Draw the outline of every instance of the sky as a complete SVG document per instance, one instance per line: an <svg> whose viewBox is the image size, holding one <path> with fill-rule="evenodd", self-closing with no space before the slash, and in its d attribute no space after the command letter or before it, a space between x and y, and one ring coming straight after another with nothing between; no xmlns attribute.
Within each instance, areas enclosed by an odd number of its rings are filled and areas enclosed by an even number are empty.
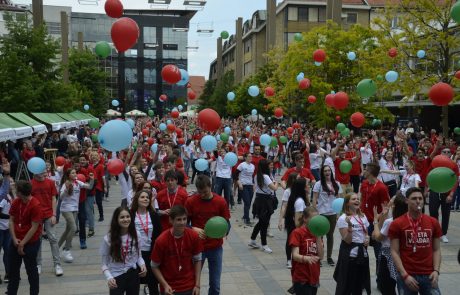
<svg viewBox="0 0 460 295"><path fill-rule="evenodd" d="M243 17L243 22L251 18L252 14L257 10L263 10L266 6L266 0L208 0L203 10L197 12L190 22L189 39L189 46L197 46L200 48L195 52L189 51L188 56L188 71L190 75L196 75L208 77L210 63L217 57L216 40L222 31L228 31L230 35L235 33L235 22L238 17ZM104 6L105 0L43 0L44 5L72 6L72 11L79 12L85 12L104 13ZM121 0L125 8L130 9L148 9L152 7L147 0ZM205 29L214 28L213 36L204 36L200 35L196 32L198 27ZM172 0L169 9L184 9L183 0ZM10 0L15 4L30 4L33 0Z"/></svg>

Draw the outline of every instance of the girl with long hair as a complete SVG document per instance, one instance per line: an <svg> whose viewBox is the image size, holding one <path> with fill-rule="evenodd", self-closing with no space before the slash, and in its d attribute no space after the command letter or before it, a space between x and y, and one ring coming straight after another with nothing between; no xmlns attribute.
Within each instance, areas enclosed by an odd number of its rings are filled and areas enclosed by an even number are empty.
<svg viewBox="0 0 460 295"><path fill-rule="evenodd" d="M311 218L317 215L318 211L313 207L309 207L303 210L301 218L301 226L293 230L289 238L289 245L292 249L293 266L292 267L291 273L295 294L304 295L316 295L319 286L320 268L320 261L322 260L324 253L323 245L321 237L317 237L312 234L308 228L307 225Z"/></svg>
<svg viewBox="0 0 460 295"><path fill-rule="evenodd" d="M346 295L352 294L354 295L361 294L364 288L368 295L371 293L370 284L370 277L369 260L367 248L369 244L369 238L367 230L369 223L366 217L360 210L360 200L357 194L351 193L344 196L343 213L339 218L337 223L342 239L340 247L338 260L333 277L337 284L335 295Z"/></svg>
<svg viewBox="0 0 460 295"><path fill-rule="evenodd" d="M107 280L110 295L139 295L140 282L139 277L144 277L147 273L146 266L141 254L142 242L138 238L137 232L129 211L127 207L119 207L115 209L111 222L109 233L104 236L100 249L100 253L102 257L102 270Z"/></svg>
<svg viewBox="0 0 460 295"><path fill-rule="evenodd" d="M256 198L253 205L252 212L255 217L258 217L258 221L253 230L250 241L248 245L253 248L258 248L260 247L255 240L260 231L262 246L262 250L266 253L272 253L273 251L267 246L267 232L269 225L271 216L274 212L275 208L275 201L276 195L274 196L278 187L278 183L270 177L269 161L265 159L261 159L258 164L258 170L255 179L255 186Z"/></svg>
<svg viewBox="0 0 460 295"><path fill-rule="evenodd" d="M143 278L141 278L140 283L148 285L149 294L159 294L157 281L153 274L150 261L150 257L155 241L161 232L161 225L159 216L153 208L153 198L151 189L140 189L134 196L131 208L131 218L134 222L136 230L139 234L138 238L142 241L140 250L147 269L147 275ZM146 181L145 184L150 185Z"/></svg>
<svg viewBox="0 0 460 295"><path fill-rule="evenodd" d="M138 190L140 184L146 181L145 176L141 173L136 173L133 178L132 189L129 190L127 196L126 201L127 199L127 207L130 208L133 200L133 197Z"/></svg>
<svg viewBox="0 0 460 295"><path fill-rule="evenodd" d="M402 176L401 185L400 189L403 196L405 196L408 189L412 187L419 187L419 186L421 182L421 178L419 174L415 172L415 163L408 159L404 165L405 170L402 170L401 173Z"/></svg>
<svg viewBox="0 0 460 295"><path fill-rule="evenodd" d="M326 236L327 240L327 262L330 266L334 266L335 262L332 258L332 254L334 242L334 235L337 219L337 213L332 208L332 202L337 198L342 197L343 192L341 184L335 180L331 166L323 165L320 172L320 181L315 183L313 190L313 205L318 211L322 215L328 219L330 226L329 231Z"/></svg>
<svg viewBox="0 0 460 295"><path fill-rule="evenodd" d="M288 178L286 182L286 187L283 193L282 199L281 202L280 214L278 227L281 232L285 226L284 217L285 219L286 208L289 197L291 193L291 188L294 182L298 177L298 173L294 172L290 174L289 174Z"/></svg>

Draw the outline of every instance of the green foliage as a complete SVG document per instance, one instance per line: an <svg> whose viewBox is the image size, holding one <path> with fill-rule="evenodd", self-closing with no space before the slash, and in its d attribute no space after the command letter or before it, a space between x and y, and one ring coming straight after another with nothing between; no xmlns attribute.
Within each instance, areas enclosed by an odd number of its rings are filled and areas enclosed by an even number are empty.
<svg viewBox="0 0 460 295"><path fill-rule="evenodd" d="M227 107L227 93L232 90L234 82L234 71L227 71L223 76L221 80L217 81L209 81L205 84L205 88L202 95L200 97L200 109L209 108L213 109L220 114L221 117L225 117L229 114Z"/></svg>

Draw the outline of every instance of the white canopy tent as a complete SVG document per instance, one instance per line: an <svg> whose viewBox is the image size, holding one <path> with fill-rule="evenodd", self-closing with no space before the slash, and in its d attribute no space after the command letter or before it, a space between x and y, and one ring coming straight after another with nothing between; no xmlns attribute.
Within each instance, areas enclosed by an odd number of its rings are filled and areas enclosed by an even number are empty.
<svg viewBox="0 0 460 295"><path fill-rule="evenodd" d="M121 116L121 113L117 111L110 109L109 108L106 112L106 116L114 117L115 116Z"/></svg>
<svg viewBox="0 0 460 295"><path fill-rule="evenodd" d="M130 112L125 113L125 116L147 116L147 114L141 111L134 109L135 110L131 110Z"/></svg>
<svg viewBox="0 0 460 295"><path fill-rule="evenodd" d="M195 117L196 115L196 110L188 110L188 111L180 113L179 116L182 117L186 117L190 118L191 117Z"/></svg>

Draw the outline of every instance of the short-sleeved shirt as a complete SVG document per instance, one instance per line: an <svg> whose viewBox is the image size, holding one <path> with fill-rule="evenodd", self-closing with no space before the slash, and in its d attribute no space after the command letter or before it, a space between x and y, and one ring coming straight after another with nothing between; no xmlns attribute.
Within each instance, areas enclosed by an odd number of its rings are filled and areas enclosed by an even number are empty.
<svg viewBox="0 0 460 295"><path fill-rule="evenodd" d="M350 220L352 224L352 242L355 243L360 243L360 244L364 243L365 239L367 235L367 228L369 227L369 223L365 215L361 216L355 215L351 216ZM348 228L348 225L345 219L347 215L343 214L338 218L337 225L338 229L344 228ZM354 247L350 253L350 257L357 257L358 253L358 247ZM363 254L367 257L367 251Z"/></svg>
<svg viewBox="0 0 460 295"><path fill-rule="evenodd" d="M349 160L351 163L351 159L342 159L337 157L334 161L335 172L335 176L336 180L342 184L349 184L350 182L350 174L348 173L345 174L340 171L340 163L344 160Z"/></svg>
<svg viewBox="0 0 460 295"><path fill-rule="evenodd" d="M360 191L361 193L361 203L360 207L362 212L366 215L367 219L372 223L374 219L373 209L375 205L379 214L382 210L382 204L389 202L390 198L389 196L388 189L385 184L384 184L379 180L374 184L370 184L367 179L362 182Z"/></svg>
<svg viewBox="0 0 460 295"><path fill-rule="evenodd" d="M402 178L400 190L404 197L406 194L406 192L409 188L416 187L416 183L420 183L421 181L421 177L416 173L408 174L407 171L403 170L404 171L401 171Z"/></svg>
<svg viewBox="0 0 460 295"><path fill-rule="evenodd" d="M297 198L294 204L294 209L296 213L300 213L303 212L306 207L307 207L304 200L301 198Z"/></svg>
<svg viewBox="0 0 460 295"><path fill-rule="evenodd" d="M19 198L14 199L10 209L10 216L14 218L14 228L15 234L17 239L22 240L25 236L32 226L32 222L39 223L39 227L38 228L28 243L34 242L38 240L42 232L42 211L39 200L33 197L31 197L29 201L25 203Z"/></svg>
<svg viewBox="0 0 460 295"><path fill-rule="evenodd" d="M381 243L383 248L384 247L389 248L391 243L391 242L388 236L389 228L393 220L393 218L389 218L384 221L384 222L381 229L380 230L381 235L385 236L384 237L383 241Z"/></svg>
<svg viewBox="0 0 460 295"><path fill-rule="evenodd" d="M311 180L309 181L314 181L316 180L314 176L309 169L305 168L301 168L300 171L297 171L296 167L292 167L287 170L286 171L283 175L281 179L281 180L286 181L291 173L298 173L300 177L301 177Z"/></svg>
<svg viewBox="0 0 460 295"><path fill-rule="evenodd" d="M158 193L157 198L158 206L160 210L164 210L171 209L175 205L180 205L185 206L186 201L188 197L187 191L183 187L178 186L175 193L169 193L167 187ZM161 220L162 232L172 227L171 226L168 215L162 215L160 219Z"/></svg>
<svg viewBox="0 0 460 295"><path fill-rule="evenodd" d="M263 194L267 194L269 195L273 193L273 192L269 187L270 184L273 183L273 182L269 175L263 174L264 182L263 186L261 188L257 182L257 176L254 177L254 182L256 185L255 193Z"/></svg>
<svg viewBox="0 0 460 295"><path fill-rule="evenodd" d="M332 208L332 202L339 196L335 194L335 191L333 187L329 187L330 192L325 191L322 186L321 182L317 181L319 182L316 182L313 188L313 192L318 193L317 204L318 213L322 215L336 215L336 213ZM338 186L338 194L341 194L343 191L341 186L339 182L336 182Z"/></svg>
<svg viewBox="0 0 460 295"><path fill-rule="evenodd" d="M317 239L304 225L302 227L295 229L291 234L289 238L289 245L292 247L299 247L299 255L310 256L318 256ZM307 283L310 285L315 285L319 284L320 268L319 261L313 264L305 263L300 263L293 260L292 263L292 269L291 273L293 282L300 283Z"/></svg>
<svg viewBox="0 0 460 295"><path fill-rule="evenodd" d="M237 168L240 171L239 176L239 180L242 185L252 185L253 183L253 176L255 169L255 168L254 164L250 163L243 162L239 164Z"/></svg>
<svg viewBox="0 0 460 295"><path fill-rule="evenodd" d="M32 186L32 190L31 195L39 201L42 211L42 217L45 219L49 218L53 216L52 199L57 196L57 192L55 182L45 177L44 181L37 181L36 179L32 179L31 182Z"/></svg>

